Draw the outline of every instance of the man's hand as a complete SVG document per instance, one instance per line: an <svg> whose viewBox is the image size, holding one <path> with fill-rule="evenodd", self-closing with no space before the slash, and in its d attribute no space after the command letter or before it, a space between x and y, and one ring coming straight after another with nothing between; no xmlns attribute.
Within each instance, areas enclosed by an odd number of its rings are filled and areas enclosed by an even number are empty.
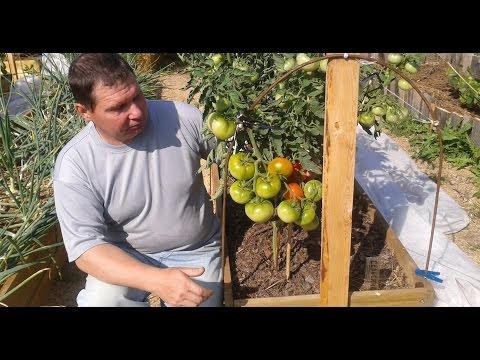
<svg viewBox="0 0 480 360"><path fill-rule="evenodd" d="M158 269L161 273L159 280L156 284L155 288L150 291L158 296L166 303L170 306L198 306L213 294L212 290L206 288L201 286L190 278L199 276L204 273L204 268L183 268L178 268Z"/></svg>

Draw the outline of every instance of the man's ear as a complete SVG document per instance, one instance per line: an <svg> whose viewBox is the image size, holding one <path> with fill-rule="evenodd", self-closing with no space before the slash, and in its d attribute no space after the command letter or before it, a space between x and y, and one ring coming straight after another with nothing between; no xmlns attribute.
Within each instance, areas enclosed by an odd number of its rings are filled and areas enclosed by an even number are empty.
<svg viewBox="0 0 480 360"><path fill-rule="evenodd" d="M87 109L87 107L79 103L75 103L75 108L79 115L83 117L86 121L91 121L92 119L92 115L91 111Z"/></svg>

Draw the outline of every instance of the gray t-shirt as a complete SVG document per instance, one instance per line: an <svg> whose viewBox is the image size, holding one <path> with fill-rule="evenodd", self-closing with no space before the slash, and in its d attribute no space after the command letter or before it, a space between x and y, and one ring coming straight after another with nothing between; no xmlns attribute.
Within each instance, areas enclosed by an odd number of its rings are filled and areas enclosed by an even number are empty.
<svg viewBox="0 0 480 360"><path fill-rule="evenodd" d="M198 109L185 103L171 101L149 100L148 105L148 120L144 131L128 144L116 146L104 143L91 122L67 143L57 157L54 174L54 195L57 214L69 260L74 261L86 251L99 244L110 243L133 248L143 253L152 253L175 249L187 249L205 242L219 229L219 220L213 213L213 206L203 182L202 174L198 172L201 157L205 159L215 142L206 143L202 136L202 115Z"/></svg>

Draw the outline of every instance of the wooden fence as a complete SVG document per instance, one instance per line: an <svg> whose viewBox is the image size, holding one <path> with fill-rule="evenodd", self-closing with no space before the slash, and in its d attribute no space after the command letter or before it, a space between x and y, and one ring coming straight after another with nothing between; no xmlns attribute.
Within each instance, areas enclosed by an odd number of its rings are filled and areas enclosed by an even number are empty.
<svg viewBox="0 0 480 360"><path fill-rule="evenodd" d="M404 91L398 88L397 82L393 81L386 90L386 92L397 98L409 111L418 116L421 120L430 121L432 120L426 104L422 100L419 94L415 91ZM476 146L480 148L480 117L459 114L453 111L449 111L440 107L434 106L435 116L439 122L439 126L442 127L448 122L453 126L460 126L465 122L472 122L472 132L470 137ZM461 73L465 73L467 69L475 69L474 71L478 72L478 76L480 79L480 57L470 53L437 53L441 58L451 63L454 68ZM387 53L370 53L367 55L386 62ZM435 104L435 98L430 94L424 94L427 99L431 104Z"/></svg>

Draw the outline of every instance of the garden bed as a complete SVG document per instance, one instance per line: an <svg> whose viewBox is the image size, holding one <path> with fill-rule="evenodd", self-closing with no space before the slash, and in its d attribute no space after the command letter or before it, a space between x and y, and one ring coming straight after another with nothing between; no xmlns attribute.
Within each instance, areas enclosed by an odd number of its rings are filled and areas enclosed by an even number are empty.
<svg viewBox="0 0 480 360"><path fill-rule="evenodd" d="M245 216L243 206L235 203L228 196L226 211L226 234L227 244L225 268L225 306L320 306L320 229L310 232L296 228L292 235L291 270L289 279L286 278L285 265L285 249L286 227L280 231L280 253L279 270L274 269L272 263L272 227L270 223L262 224L253 223ZM428 281L415 275L416 265L408 254L399 240L365 194L356 185L352 218L352 233L349 282L349 306L431 306L433 302L433 289Z"/></svg>
<svg viewBox="0 0 480 360"><path fill-rule="evenodd" d="M33 261L41 259L50 253L54 260L46 260L46 263L42 263L31 266L16 273L8 278L0 287L0 296L5 294L20 284L28 278L40 270L45 269L43 272L34 277L13 293L2 301L3 305L10 306L24 307L31 306L43 306L52 284L59 276L59 271L67 261L65 249L62 245L58 247L49 248L28 257L27 261ZM41 242L45 245L50 245L62 242L61 232L58 224L43 236Z"/></svg>

